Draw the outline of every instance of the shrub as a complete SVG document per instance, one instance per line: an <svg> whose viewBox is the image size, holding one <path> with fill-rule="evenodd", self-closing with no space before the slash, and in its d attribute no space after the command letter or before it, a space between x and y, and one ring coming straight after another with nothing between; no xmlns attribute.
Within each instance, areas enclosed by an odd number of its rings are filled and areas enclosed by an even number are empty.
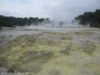
<svg viewBox="0 0 100 75"><path fill-rule="evenodd" d="M90 54L92 54L95 50L96 46L91 42L87 41L83 44L83 49L85 53Z"/></svg>
<svg viewBox="0 0 100 75"><path fill-rule="evenodd" d="M61 75L61 74L59 70L51 70L48 75Z"/></svg>
<svg viewBox="0 0 100 75"><path fill-rule="evenodd" d="M52 51L44 50L40 52L42 56L52 56L53 54L53 52Z"/></svg>
<svg viewBox="0 0 100 75"><path fill-rule="evenodd" d="M7 66L7 59L4 57L0 57L0 66Z"/></svg>
<svg viewBox="0 0 100 75"><path fill-rule="evenodd" d="M61 53L69 55L69 54L71 50L71 48L72 47L68 46L66 47L60 51Z"/></svg>

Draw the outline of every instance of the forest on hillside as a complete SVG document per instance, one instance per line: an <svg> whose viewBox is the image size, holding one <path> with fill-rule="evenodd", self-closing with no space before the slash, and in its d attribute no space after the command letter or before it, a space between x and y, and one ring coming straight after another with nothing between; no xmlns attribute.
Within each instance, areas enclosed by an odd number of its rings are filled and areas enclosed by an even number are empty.
<svg viewBox="0 0 100 75"><path fill-rule="evenodd" d="M0 27L9 27L22 26L29 25L34 24L32 25L37 25L43 22L46 22L44 23L49 22L49 18L45 18L31 17L27 18L27 17L24 18L18 17L6 16L0 15Z"/></svg>
<svg viewBox="0 0 100 75"><path fill-rule="evenodd" d="M80 24L84 26L89 25L91 27L95 27L100 28L100 9L95 10L97 11L91 12L86 12L81 15L80 15L76 17L75 16L75 20L78 20Z"/></svg>

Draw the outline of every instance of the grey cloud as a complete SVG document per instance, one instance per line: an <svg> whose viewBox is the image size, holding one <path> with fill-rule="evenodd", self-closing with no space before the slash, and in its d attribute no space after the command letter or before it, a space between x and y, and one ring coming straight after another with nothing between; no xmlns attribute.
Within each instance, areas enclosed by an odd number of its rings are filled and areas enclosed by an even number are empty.
<svg viewBox="0 0 100 75"><path fill-rule="evenodd" d="M93 11L100 8L100 0L0 0L0 14L3 15L17 16L22 17L30 17L28 16L37 17L35 16L42 17L50 17L51 19L60 20L70 20L72 19L76 16L83 13L83 12L88 11Z"/></svg>

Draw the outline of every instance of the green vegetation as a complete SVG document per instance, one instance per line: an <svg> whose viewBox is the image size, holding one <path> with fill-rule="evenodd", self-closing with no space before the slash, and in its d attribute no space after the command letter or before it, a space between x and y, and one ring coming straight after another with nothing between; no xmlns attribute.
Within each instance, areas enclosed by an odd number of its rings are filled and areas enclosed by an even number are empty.
<svg viewBox="0 0 100 75"><path fill-rule="evenodd" d="M91 28L92 27L95 27L100 28L100 9L98 9L94 12L85 12L84 14L80 15L79 16L75 18L75 20L79 20L80 22L80 24L85 25L85 26L89 24Z"/></svg>
<svg viewBox="0 0 100 75"><path fill-rule="evenodd" d="M46 19L44 18L32 17L26 18L28 17L23 18L19 17L5 16L0 15L0 27L9 27L22 26L34 24L34 25L38 25L40 23L45 22L43 21L48 22L49 22L49 19L47 17Z"/></svg>

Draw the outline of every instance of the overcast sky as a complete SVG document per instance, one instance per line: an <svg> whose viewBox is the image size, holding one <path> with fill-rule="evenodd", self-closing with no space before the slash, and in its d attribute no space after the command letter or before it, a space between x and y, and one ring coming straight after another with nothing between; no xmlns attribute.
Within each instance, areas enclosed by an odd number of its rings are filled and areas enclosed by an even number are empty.
<svg viewBox="0 0 100 75"><path fill-rule="evenodd" d="M100 8L100 0L0 0L0 15L14 16L19 17L30 17L28 16L37 17L48 17L55 20L70 20L74 18L76 16L85 12L86 11L95 11L95 10Z"/></svg>

